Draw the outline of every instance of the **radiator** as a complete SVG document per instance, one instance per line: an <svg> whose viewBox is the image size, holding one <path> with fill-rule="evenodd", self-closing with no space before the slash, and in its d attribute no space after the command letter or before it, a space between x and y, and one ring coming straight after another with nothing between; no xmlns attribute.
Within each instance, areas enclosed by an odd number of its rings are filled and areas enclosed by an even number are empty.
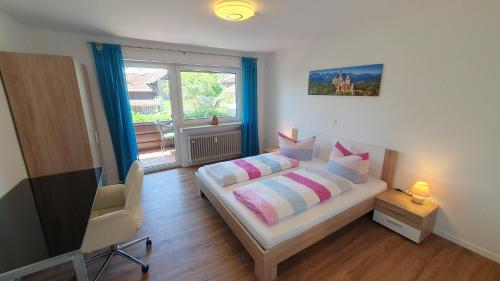
<svg viewBox="0 0 500 281"><path fill-rule="evenodd" d="M201 164L239 157L241 156L241 130L236 131L224 132L213 134L188 136L188 162L191 164Z"/></svg>

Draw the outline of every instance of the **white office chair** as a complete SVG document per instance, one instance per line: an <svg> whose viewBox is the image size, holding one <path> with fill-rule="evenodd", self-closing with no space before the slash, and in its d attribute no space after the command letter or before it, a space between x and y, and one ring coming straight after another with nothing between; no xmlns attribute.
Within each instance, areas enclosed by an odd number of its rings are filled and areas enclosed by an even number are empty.
<svg viewBox="0 0 500 281"><path fill-rule="evenodd" d="M148 236L119 245L135 235L142 225L143 221L143 212L141 204L141 199L144 171L142 166L139 161L134 161L128 172L125 183L98 188L92 212L82 245L82 253L89 253L109 246L109 250L89 258L86 262L92 261L102 257L107 256L106 260L100 269L94 280L99 278L113 256L117 255L130 260L141 266L142 272L146 272L150 269L148 265L122 251L122 249L145 240L148 248L152 243Z"/></svg>

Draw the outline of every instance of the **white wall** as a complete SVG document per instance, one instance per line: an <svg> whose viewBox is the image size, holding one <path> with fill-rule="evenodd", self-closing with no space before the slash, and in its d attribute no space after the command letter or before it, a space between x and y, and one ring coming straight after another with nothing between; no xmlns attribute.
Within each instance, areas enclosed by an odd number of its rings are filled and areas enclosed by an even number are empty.
<svg viewBox="0 0 500 281"><path fill-rule="evenodd" d="M14 51L27 52L32 50L32 43L30 37L30 30L23 25L19 23L12 18L8 15L0 11L0 51Z"/></svg>
<svg viewBox="0 0 500 281"><path fill-rule="evenodd" d="M441 8L430 7L426 13L391 21L361 30L348 30L340 36L327 35L325 41L313 43L308 47L280 51L270 57L265 112L265 141L267 145L275 145L277 130L288 132L293 126L390 148L400 152L395 181L397 185L407 187L417 180L429 181L434 200L441 206L434 232L495 260L500 263L500 182L498 178L500 153L500 44L499 19L500 2L487 0L479 3L456 1ZM384 70L380 97L339 97L307 95L308 71L313 70L384 62Z"/></svg>
<svg viewBox="0 0 500 281"><path fill-rule="evenodd" d="M2 132L0 135L0 198L23 179L27 178L27 174L20 148L17 139L14 126L5 94L3 86L0 80L0 132ZM29 30L22 25L18 23L4 13L0 12L0 51L31 51L31 44Z"/></svg>

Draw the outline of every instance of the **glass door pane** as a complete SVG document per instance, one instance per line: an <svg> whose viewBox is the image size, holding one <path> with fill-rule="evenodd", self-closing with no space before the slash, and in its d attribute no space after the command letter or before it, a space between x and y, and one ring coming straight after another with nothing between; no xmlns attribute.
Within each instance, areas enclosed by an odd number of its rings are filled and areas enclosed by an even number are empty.
<svg viewBox="0 0 500 281"><path fill-rule="evenodd" d="M139 154L139 158L147 171L161 170L177 164L178 152L175 147L176 133L176 128L172 112L171 89L169 73L168 67L158 64L130 62L126 64L125 70L131 110L132 118L134 125Z"/></svg>

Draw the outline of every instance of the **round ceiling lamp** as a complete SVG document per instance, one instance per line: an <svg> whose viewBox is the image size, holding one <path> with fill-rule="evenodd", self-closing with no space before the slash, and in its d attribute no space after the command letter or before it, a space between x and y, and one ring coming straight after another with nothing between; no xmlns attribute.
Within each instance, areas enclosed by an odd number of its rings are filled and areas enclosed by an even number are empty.
<svg viewBox="0 0 500 281"><path fill-rule="evenodd" d="M225 20L232 21L242 21L247 19L255 15L255 9L253 5L245 1L222 1L216 5L214 10L216 15L221 18Z"/></svg>

